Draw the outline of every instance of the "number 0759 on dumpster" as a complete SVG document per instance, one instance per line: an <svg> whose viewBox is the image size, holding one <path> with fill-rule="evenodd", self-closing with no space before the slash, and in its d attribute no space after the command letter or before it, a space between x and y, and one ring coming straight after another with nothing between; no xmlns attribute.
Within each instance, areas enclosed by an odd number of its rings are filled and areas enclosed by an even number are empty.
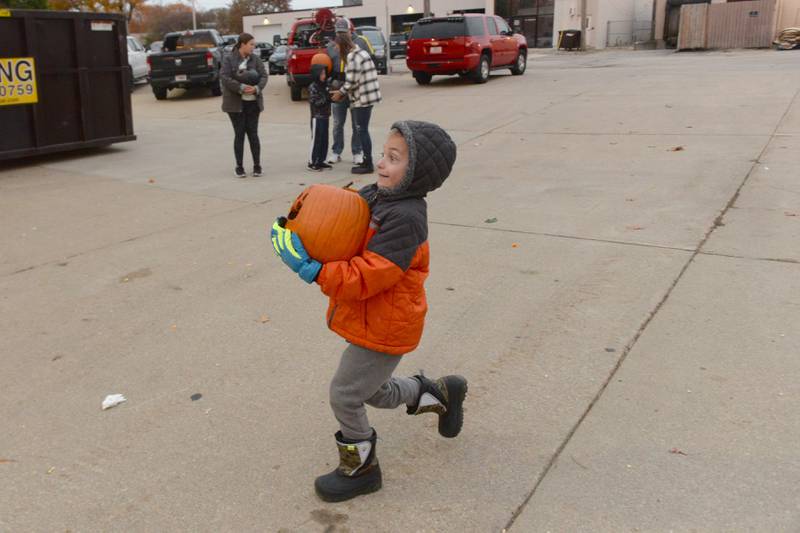
<svg viewBox="0 0 800 533"><path fill-rule="evenodd" d="M22 58L0 58L0 106L7 105L34 104L38 102L34 57Z"/></svg>

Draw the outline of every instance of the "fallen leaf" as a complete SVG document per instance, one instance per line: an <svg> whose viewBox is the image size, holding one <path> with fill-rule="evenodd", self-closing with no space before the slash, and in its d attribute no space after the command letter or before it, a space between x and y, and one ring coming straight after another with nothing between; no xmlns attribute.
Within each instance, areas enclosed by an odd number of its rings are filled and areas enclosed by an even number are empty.
<svg viewBox="0 0 800 533"><path fill-rule="evenodd" d="M446 287L446 290L450 291L454 291L455 289L452 287Z"/></svg>
<svg viewBox="0 0 800 533"><path fill-rule="evenodd" d="M259 320L260 320L261 323L266 323L270 321L270 318L266 315L261 315Z"/></svg>
<svg viewBox="0 0 800 533"><path fill-rule="evenodd" d="M171 325L170 327L174 332L177 329L177 325L175 324Z"/></svg>
<svg viewBox="0 0 800 533"><path fill-rule="evenodd" d="M489 218L484 221L486 223L495 223L497 222L497 218L496 218L492 217L494 218Z"/></svg>
<svg viewBox="0 0 800 533"><path fill-rule="evenodd" d="M669 453L674 454L682 455L687 456L687 454L681 450L677 448L671 448L673 449L669 450Z"/></svg>
<svg viewBox="0 0 800 533"><path fill-rule="evenodd" d="M789 211L785 212L784 211L785 216L790 217L797 217L798 215L799 214L792 212L787 212Z"/></svg>
<svg viewBox="0 0 800 533"><path fill-rule="evenodd" d="M670 151L674 152L683 151L686 149L682 146L677 146L675 147L670 149Z"/></svg>
<svg viewBox="0 0 800 533"><path fill-rule="evenodd" d="M625 227L627 228L625 229L636 231L645 229L644 228L644 227L639 225L630 225Z"/></svg>
<svg viewBox="0 0 800 533"><path fill-rule="evenodd" d="M512 243L512 248L518 248L519 244L517 243Z"/></svg>
<svg viewBox="0 0 800 533"><path fill-rule="evenodd" d="M0 458L0 464L6 464L16 462L16 460Z"/></svg>
<svg viewBox="0 0 800 533"><path fill-rule="evenodd" d="M201 393L195 393L190 396L191 401L196 401L200 400L203 396Z"/></svg>
<svg viewBox="0 0 800 533"><path fill-rule="evenodd" d="M47 474L51 474L55 471L55 467L51 467L47 470Z"/></svg>
<svg viewBox="0 0 800 533"><path fill-rule="evenodd" d="M633 202L636 200L633 198L626 198L625 201L628 202Z"/></svg>
<svg viewBox="0 0 800 533"><path fill-rule="evenodd" d="M155 183L155 179L151 178L148 181L148 183L152 184Z"/></svg>

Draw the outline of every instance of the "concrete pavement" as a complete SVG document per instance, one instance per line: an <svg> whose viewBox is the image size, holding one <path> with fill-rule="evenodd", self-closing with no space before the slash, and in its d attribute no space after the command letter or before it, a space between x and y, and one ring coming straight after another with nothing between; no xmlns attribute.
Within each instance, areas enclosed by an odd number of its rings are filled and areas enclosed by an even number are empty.
<svg viewBox="0 0 800 533"><path fill-rule="evenodd" d="M340 505L322 504L313 493L312 478L335 465L334 420L327 405L327 386L344 343L324 327L325 296L295 279L266 247L265 229L305 185L318 181L340 184L353 180L344 163L324 175L306 172L308 104L290 102L282 77L270 80L261 129L266 177L233 179L230 126L216 99L197 94L157 102L145 86L134 93L135 144L19 162L0 171L0 419L0 531L563 531L796 531L800 526L797 492L798 362L800 191L796 182L800 128L800 55L756 50L679 55L661 51L534 55L524 77L497 75L482 87L451 78L421 88L406 74L381 78L385 102L375 109L372 131L377 153L391 121L416 117L442 123L460 144L457 167L445 186L428 198L433 272L427 285L430 310L422 345L402 361L399 372L462 373L471 381L464 432L452 442L437 437L434 418L408 418L403 411L370 411L384 474L384 490ZM129 402L102 412L99 403L107 393L125 393Z"/></svg>

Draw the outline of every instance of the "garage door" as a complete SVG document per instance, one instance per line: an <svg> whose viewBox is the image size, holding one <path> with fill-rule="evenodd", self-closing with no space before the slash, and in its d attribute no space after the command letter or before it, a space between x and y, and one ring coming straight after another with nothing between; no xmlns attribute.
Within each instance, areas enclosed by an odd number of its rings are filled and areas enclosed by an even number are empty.
<svg viewBox="0 0 800 533"><path fill-rule="evenodd" d="M257 25L253 27L253 35L256 41L261 42L273 43L273 36L278 35L282 37L286 37L282 28L282 24L270 24L268 25Z"/></svg>

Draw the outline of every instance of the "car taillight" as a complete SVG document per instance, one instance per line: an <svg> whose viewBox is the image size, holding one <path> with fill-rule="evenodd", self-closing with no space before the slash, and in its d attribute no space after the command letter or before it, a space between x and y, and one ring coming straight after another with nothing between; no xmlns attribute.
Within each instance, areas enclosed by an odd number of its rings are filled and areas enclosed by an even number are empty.
<svg viewBox="0 0 800 533"><path fill-rule="evenodd" d="M148 56L146 59L148 70L148 76L152 71L152 57Z"/></svg>
<svg viewBox="0 0 800 533"><path fill-rule="evenodd" d="M213 67L214 63L214 61L213 54L210 52L206 52L206 62L208 67Z"/></svg>

